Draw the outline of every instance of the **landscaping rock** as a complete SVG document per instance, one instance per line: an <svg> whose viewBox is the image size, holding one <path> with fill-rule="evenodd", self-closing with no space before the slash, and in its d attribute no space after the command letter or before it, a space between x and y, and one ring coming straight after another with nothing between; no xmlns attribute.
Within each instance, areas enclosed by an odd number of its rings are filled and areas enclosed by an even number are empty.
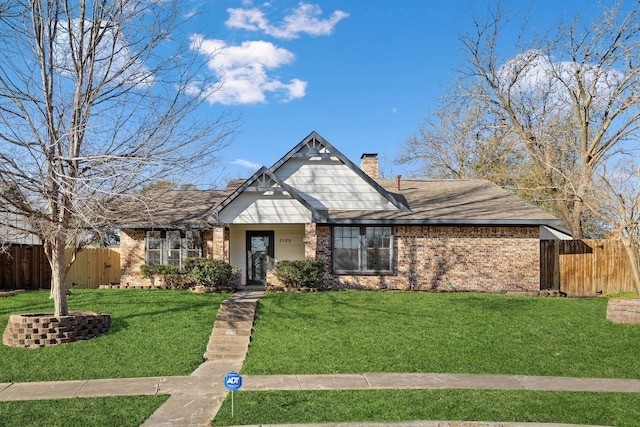
<svg viewBox="0 0 640 427"><path fill-rule="evenodd" d="M56 317L52 314L11 314L3 335L3 344L8 346L32 349L94 338L108 331L110 324L110 315L105 313L79 312L72 312L67 316Z"/></svg>

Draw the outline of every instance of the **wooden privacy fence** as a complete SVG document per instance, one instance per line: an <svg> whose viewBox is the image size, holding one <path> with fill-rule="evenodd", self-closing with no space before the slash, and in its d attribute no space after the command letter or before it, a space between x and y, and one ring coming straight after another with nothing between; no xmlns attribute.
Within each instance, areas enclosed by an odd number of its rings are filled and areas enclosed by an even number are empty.
<svg viewBox="0 0 640 427"><path fill-rule="evenodd" d="M51 270L45 255L43 247L38 245L26 245L18 244L9 246L7 251L0 252L0 289L46 289L50 288Z"/></svg>
<svg viewBox="0 0 640 427"><path fill-rule="evenodd" d="M49 289L51 281L51 270L45 255L43 247L38 245L12 245L7 252L0 253L0 289ZM76 259L66 276L66 288L98 288L99 286L120 281L120 251L116 248L87 248L77 254ZM71 261L72 250L67 250L66 255L67 262Z"/></svg>
<svg viewBox="0 0 640 427"><path fill-rule="evenodd" d="M601 294L611 294L621 292L633 292L632 275L627 254L621 241L613 240L584 240L541 240L540 245L540 286L541 290L558 290L572 296L593 296Z"/></svg>
<svg viewBox="0 0 640 427"><path fill-rule="evenodd" d="M66 280L66 288L97 288L101 285L120 282L120 250L117 248L86 248L77 254L75 261L67 273ZM66 256L67 261L70 261L72 251L67 249Z"/></svg>

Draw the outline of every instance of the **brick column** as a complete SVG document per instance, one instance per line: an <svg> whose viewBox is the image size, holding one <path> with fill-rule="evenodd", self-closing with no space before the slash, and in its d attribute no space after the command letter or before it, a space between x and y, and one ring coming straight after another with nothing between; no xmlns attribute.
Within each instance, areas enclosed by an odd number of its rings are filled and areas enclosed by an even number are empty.
<svg viewBox="0 0 640 427"><path fill-rule="evenodd" d="M131 284L141 284L142 280L139 273L140 266L144 264L145 258L145 230L121 230L120 235L120 240L121 258L120 281L122 285Z"/></svg>
<svg viewBox="0 0 640 427"><path fill-rule="evenodd" d="M212 231L212 245L211 258L219 260L228 261L229 253L229 234L227 229L223 226L215 226Z"/></svg>
<svg viewBox="0 0 640 427"><path fill-rule="evenodd" d="M305 223L305 234L304 238L305 252L305 259L310 260L316 260L317 256L317 236L316 223Z"/></svg>

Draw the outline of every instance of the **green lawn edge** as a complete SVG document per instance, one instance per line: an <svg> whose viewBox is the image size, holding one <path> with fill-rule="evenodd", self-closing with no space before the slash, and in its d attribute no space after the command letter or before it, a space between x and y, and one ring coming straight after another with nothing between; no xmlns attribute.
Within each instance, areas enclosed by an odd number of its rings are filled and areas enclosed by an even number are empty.
<svg viewBox="0 0 640 427"><path fill-rule="evenodd" d="M235 425L291 424L352 422L366 422L451 421L516 422L604 425L620 427L636 427L640 416L640 394L621 393L554 392L482 390L360 390L338 391L239 391L234 394L234 411L231 417L231 400L229 395L212 422L212 426Z"/></svg>
<svg viewBox="0 0 640 427"><path fill-rule="evenodd" d="M168 399L170 395L155 395L153 396L128 396L64 399L0 402L0 425L6 426L39 427L46 425L48 427L84 427L88 426L97 427L110 427L114 426L125 427L138 427L150 416Z"/></svg>
<svg viewBox="0 0 640 427"><path fill-rule="evenodd" d="M198 294L187 291L173 290L122 290L110 289L88 290L73 290L68 299L69 309L110 313L111 325L107 333L88 340L48 347L29 349L0 346L0 358L2 365L0 372L0 382L23 382L189 375L204 361L203 357L220 302L227 298L229 294ZM53 306L48 291L34 291L2 299L0 306L0 330L4 331L10 314L52 312Z"/></svg>
<svg viewBox="0 0 640 427"><path fill-rule="evenodd" d="M607 299L548 298L475 293L450 293L342 291L305 294L271 293L260 298L250 348L241 373L251 375L360 373L375 372L400 373L451 373L618 378L640 379L640 325L613 324L605 319Z"/></svg>

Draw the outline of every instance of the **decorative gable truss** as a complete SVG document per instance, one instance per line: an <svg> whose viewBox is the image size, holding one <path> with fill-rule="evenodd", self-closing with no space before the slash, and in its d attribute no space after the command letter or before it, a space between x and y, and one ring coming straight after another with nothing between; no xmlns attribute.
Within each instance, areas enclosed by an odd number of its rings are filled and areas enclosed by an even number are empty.
<svg viewBox="0 0 640 427"><path fill-rule="evenodd" d="M410 211L409 207L400 201L392 194L386 190L316 132L312 132L270 168L273 173L285 183L297 190L301 196L305 198L309 204L320 210L391 210Z"/></svg>
<svg viewBox="0 0 640 427"><path fill-rule="evenodd" d="M313 160L328 159L335 161L340 161L339 157L335 154L336 150L325 140L316 133L314 132L306 138L295 148L291 151L289 156L284 155L283 159L294 158L300 158L313 161Z"/></svg>
<svg viewBox="0 0 640 427"><path fill-rule="evenodd" d="M310 205L296 190L283 182L264 166L214 209L209 219L218 223L237 224L279 224L314 222L323 221L327 214Z"/></svg>
<svg viewBox="0 0 640 427"><path fill-rule="evenodd" d="M221 224L274 224L327 223L330 210L409 211L408 206L398 200L317 133L313 132L270 168L263 167L237 189L225 200L214 209L210 219Z"/></svg>

